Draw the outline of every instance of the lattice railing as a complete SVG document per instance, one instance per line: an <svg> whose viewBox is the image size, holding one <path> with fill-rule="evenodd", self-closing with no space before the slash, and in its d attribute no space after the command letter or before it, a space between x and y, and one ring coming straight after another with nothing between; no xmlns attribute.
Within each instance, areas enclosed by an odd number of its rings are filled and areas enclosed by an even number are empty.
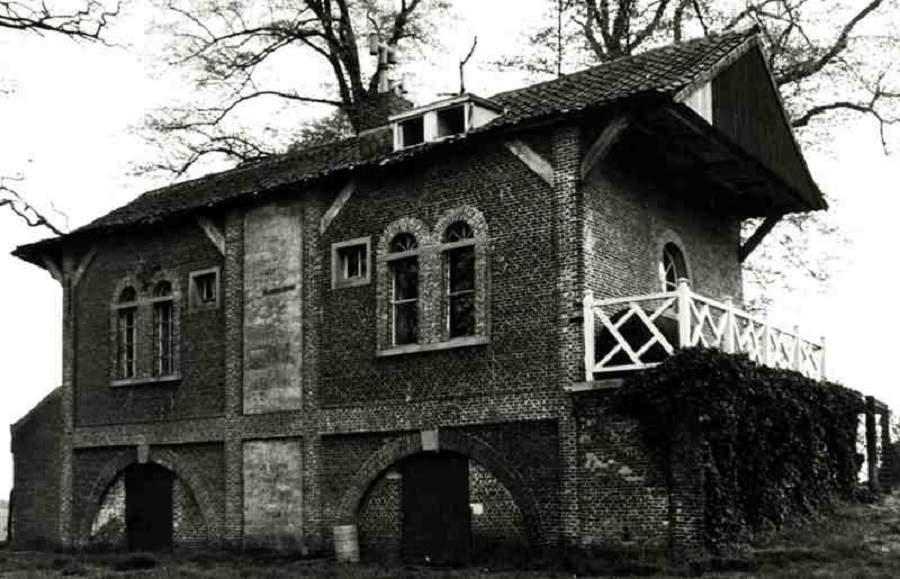
<svg viewBox="0 0 900 579"><path fill-rule="evenodd" d="M677 291L624 298L596 300L589 290L584 299L585 368L587 381L592 381L599 374L649 368L660 363L678 348L685 347L717 348L730 353L745 353L756 362L773 367L795 370L813 379L825 379L825 353L824 340L818 343L803 339L796 327L791 331L773 326L768 322L736 308L730 298L720 302L692 292L686 279L680 280Z"/></svg>

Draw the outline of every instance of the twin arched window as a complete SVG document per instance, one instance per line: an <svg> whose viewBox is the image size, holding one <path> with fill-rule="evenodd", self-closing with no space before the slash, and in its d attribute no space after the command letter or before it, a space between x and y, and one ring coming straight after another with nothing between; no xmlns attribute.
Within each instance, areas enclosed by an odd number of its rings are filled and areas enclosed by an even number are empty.
<svg viewBox="0 0 900 579"><path fill-rule="evenodd" d="M407 220L405 230L389 238L384 246L386 253L379 261L387 261L387 287L386 301L390 310L387 316L389 325L382 348L441 342L454 339L476 336L484 324L477 322L483 314L477 310L477 293L484 290L479 278L485 274L479 267L479 243L474 228L465 217L452 218L433 238L416 220Z"/></svg>
<svg viewBox="0 0 900 579"><path fill-rule="evenodd" d="M140 299L134 287L130 285L123 288L119 293L114 307L115 337L114 380L129 380L137 378L146 366L138 361L143 357L140 352L153 356L148 372L154 377L158 378L176 375L176 325L175 296L172 283L167 280L161 280L154 284L150 299ZM152 311L152 331L148 328L142 313L148 305ZM140 342L146 344L149 337L151 347L147 348L139 344L139 337L143 337Z"/></svg>

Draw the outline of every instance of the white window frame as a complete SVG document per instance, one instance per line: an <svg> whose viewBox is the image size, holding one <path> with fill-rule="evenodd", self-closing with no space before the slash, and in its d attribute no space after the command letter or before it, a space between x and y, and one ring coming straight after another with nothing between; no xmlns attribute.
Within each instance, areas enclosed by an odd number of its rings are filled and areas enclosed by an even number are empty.
<svg viewBox="0 0 900 579"><path fill-rule="evenodd" d="M221 301L221 276L220 267L215 267L202 270L194 271L189 274L189 297L190 311L214 310L219 308ZM208 303L201 300L198 291L196 278L211 274L215 276L215 300Z"/></svg>
<svg viewBox="0 0 900 579"><path fill-rule="evenodd" d="M371 241L370 237L362 237L332 244L331 256L332 268L332 289L337 289L367 285L370 283L372 274L371 251ZM344 250L354 247L363 247L363 262L365 265L365 270L364 275L359 276L349 277L343 257Z"/></svg>

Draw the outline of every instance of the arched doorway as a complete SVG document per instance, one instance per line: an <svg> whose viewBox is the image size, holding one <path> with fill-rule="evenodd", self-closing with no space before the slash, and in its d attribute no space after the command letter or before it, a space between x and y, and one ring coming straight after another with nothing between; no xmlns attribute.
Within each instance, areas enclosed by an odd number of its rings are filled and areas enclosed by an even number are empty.
<svg viewBox="0 0 900 579"><path fill-rule="evenodd" d="M126 539L129 550L156 551L172 548L173 514L173 489L175 478L174 472L155 464L134 464L125 470L125 517Z"/></svg>
<svg viewBox="0 0 900 579"><path fill-rule="evenodd" d="M458 565L489 558L498 552L525 549L529 543L523 514L512 493L488 468L469 456L453 451L415 453L398 459L378 475L361 498L356 517L362 556L367 559L400 558L408 563L443 566Z"/></svg>

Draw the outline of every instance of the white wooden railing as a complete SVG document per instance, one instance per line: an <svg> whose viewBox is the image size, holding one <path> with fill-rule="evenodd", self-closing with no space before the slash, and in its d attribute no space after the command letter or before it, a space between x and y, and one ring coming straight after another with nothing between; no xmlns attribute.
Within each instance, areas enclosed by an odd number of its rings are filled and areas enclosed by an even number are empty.
<svg viewBox="0 0 900 579"><path fill-rule="evenodd" d="M679 348L690 347L717 348L730 353L745 353L754 361L771 367L795 370L813 379L825 379L825 339L817 343L803 338L796 327L790 331L773 326L768 322L736 308L730 298L718 302L692 291L687 280L679 280L677 291L614 299L595 299L591 291L586 292L584 299L585 374L587 382L595 380L598 374L644 369L655 366Z"/></svg>

